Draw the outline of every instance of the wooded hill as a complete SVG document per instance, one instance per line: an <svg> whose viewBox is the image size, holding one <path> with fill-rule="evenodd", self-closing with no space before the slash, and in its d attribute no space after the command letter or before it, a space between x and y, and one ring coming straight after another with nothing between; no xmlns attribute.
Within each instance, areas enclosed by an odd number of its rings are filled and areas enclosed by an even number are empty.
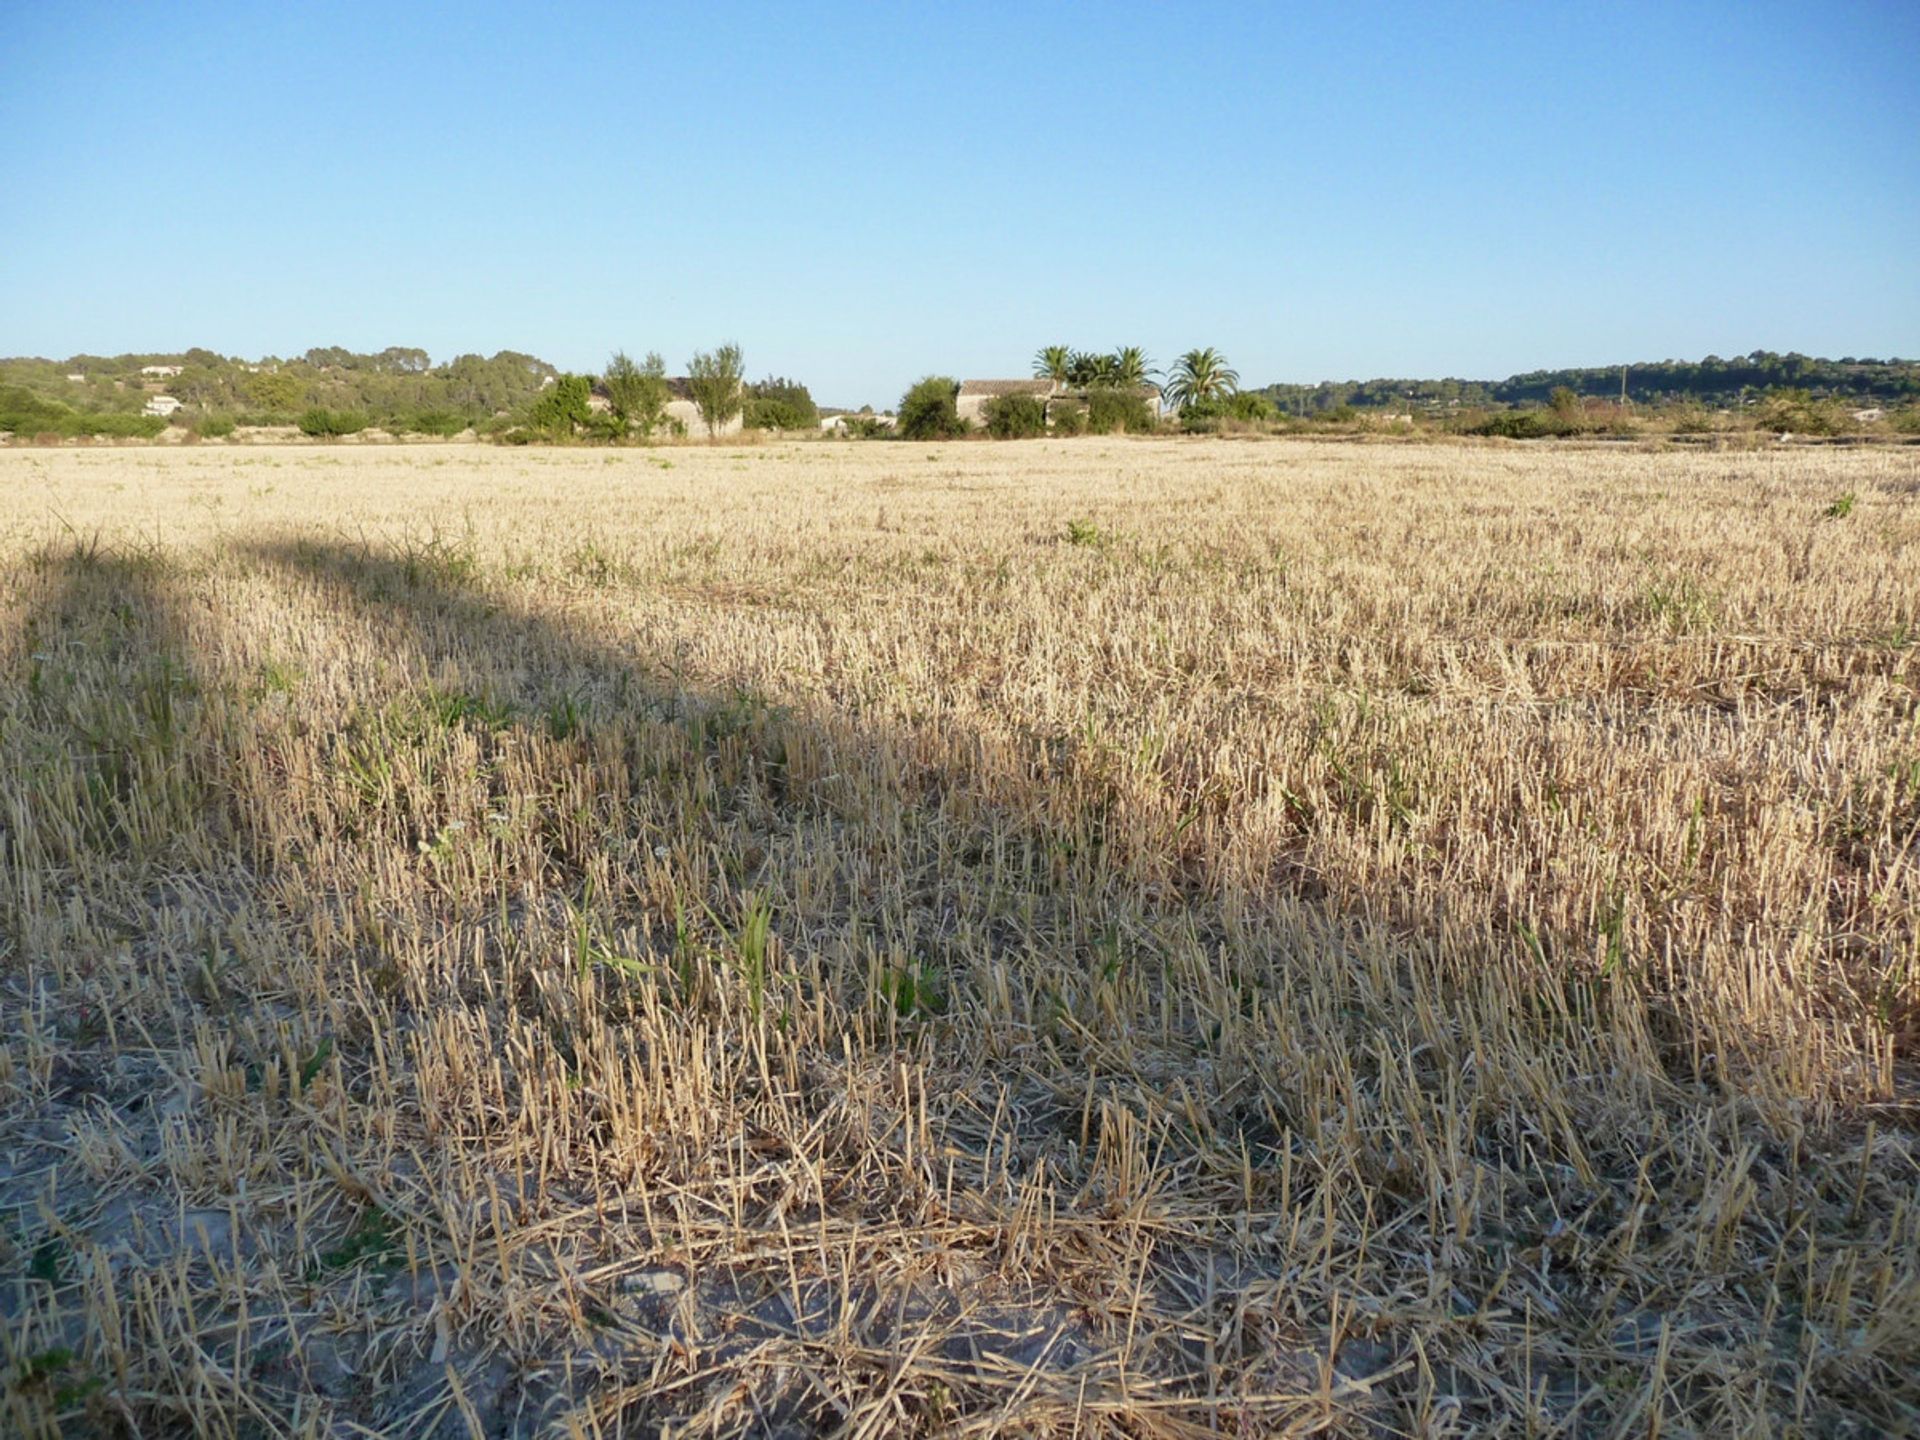
<svg viewBox="0 0 1920 1440"><path fill-rule="evenodd" d="M1726 407L1752 403L1774 390L1806 391L1814 399L1850 400L1864 405L1909 403L1920 399L1920 360L1845 358L1839 360L1757 351L1742 357L1632 363L1624 366L1627 397L1637 403L1664 404L1686 402ZM1565 388L1582 397L1619 398L1622 388L1622 365L1531 371L1502 380L1436 379L1397 379L1269 385L1259 390L1285 414L1310 415L1346 406L1410 411L1466 407L1527 406L1545 404L1556 389Z"/></svg>
<svg viewBox="0 0 1920 1440"><path fill-rule="evenodd" d="M151 397L166 393L183 403L183 417L253 424L284 424L315 408L396 428L445 434L530 405L557 370L545 361L521 352L501 351L489 358L471 354L434 366L425 350L396 346L371 355L326 346L293 358L267 357L253 362L197 348L174 354L78 355L59 361L36 358L0 359L0 429L20 433L109 434L140 433L141 412Z"/></svg>

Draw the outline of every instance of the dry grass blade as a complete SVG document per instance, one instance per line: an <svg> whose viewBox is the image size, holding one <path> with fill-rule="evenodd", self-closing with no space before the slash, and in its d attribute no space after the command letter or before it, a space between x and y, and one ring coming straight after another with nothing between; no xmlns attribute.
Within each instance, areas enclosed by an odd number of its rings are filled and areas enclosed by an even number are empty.
<svg viewBox="0 0 1920 1440"><path fill-rule="evenodd" d="M786 446L607 454L428 450L0 452L0 1364L10 1433L759 1435L1896 1434L1920 1427L1920 1085L1920 474L1906 452L1692 453L1109 441L986 447Z"/></svg>

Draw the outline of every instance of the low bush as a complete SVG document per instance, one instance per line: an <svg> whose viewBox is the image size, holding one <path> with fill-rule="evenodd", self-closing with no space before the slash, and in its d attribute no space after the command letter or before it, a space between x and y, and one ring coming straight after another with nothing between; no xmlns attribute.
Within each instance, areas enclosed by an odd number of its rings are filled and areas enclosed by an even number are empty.
<svg viewBox="0 0 1920 1440"><path fill-rule="evenodd" d="M818 427L817 409L810 415L801 407L790 400L773 397L752 397L745 402L743 424L748 429L787 431L807 430Z"/></svg>
<svg viewBox="0 0 1920 1440"><path fill-rule="evenodd" d="M1225 408L1226 414L1234 420L1251 423L1271 422L1278 417L1278 411L1272 401L1262 394L1248 391L1236 393L1227 400Z"/></svg>
<svg viewBox="0 0 1920 1440"><path fill-rule="evenodd" d="M45 437L101 436L111 438L153 438L167 426L161 417L119 411L97 412L79 411L36 394L22 386L0 386L0 430L35 438L37 444Z"/></svg>
<svg viewBox="0 0 1920 1440"><path fill-rule="evenodd" d="M1027 438L1044 434L1047 427L1046 404L1039 396L1026 394L1010 394L994 397L984 408L985 428L990 435L999 439Z"/></svg>
<svg viewBox="0 0 1920 1440"><path fill-rule="evenodd" d="M1216 400L1196 400L1185 404L1178 412L1178 422L1183 432L1189 434L1209 434L1217 431L1226 413L1224 402Z"/></svg>
<svg viewBox="0 0 1920 1440"><path fill-rule="evenodd" d="M819 411L807 387L800 382L787 378L770 376L764 380L748 385L745 390L743 423L746 429L801 431L818 429Z"/></svg>
<svg viewBox="0 0 1920 1440"><path fill-rule="evenodd" d="M369 423L366 416L350 411L335 411L320 407L312 407L300 415L296 423L303 434L317 438L333 438L356 434L366 429Z"/></svg>
<svg viewBox="0 0 1920 1440"><path fill-rule="evenodd" d="M1465 433L1479 436L1514 439L1529 439L1546 438L1564 433L1555 418L1549 412L1537 410L1515 410L1491 414L1470 425Z"/></svg>
<svg viewBox="0 0 1920 1440"><path fill-rule="evenodd" d="M610 443L624 439L628 432L627 422L612 411L592 411L580 427L580 433L587 439L599 442Z"/></svg>
<svg viewBox="0 0 1920 1440"><path fill-rule="evenodd" d="M1846 411L1837 404L1814 399L1805 389L1779 388L1769 392L1756 409L1755 417L1764 428L1804 435L1825 436L1840 433L1846 426Z"/></svg>
<svg viewBox="0 0 1920 1440"><path fill-rule="evenodd" d="M1123 431L1129 433L1150 433L1157 428L1157 423L1144 397L1134 392L1117 389L1097 389L1090 394L1087 412L1087 426L1092 433L1109 434Z"/></svg>
<svg viewBox="0 0 1920 1440"><path fill-rule="evenodd" d="M444 410L427 410L414 413L401 422L396 422L397 428L404 431L443 438L449 438L462 432L468 425L468 418L456 412Z"/></svg>
<svg viewBox="0 0 1920 1440"><path fill-rule="evenodd" d="M899 408L897 430L901 438L916 440L949 438L965 432L957 415L956 403L959 383L949 377L929 376L915 383L903 397Z"/></svg>
<svg viewBox="0 0 1920 1440"><path fill-rule="evenodd" d="M66 433L92 435L117 438L152 438L157 436L167 427L167 421L157 416L113 412L98 414L83 414L76 416Z"/></svg>
<svg viewBox="0 0 1920 1440"><path fill-rule="evenodd" d="M44 399L22 386L0 386L0 429L22 435L36 435L43 432L62 433L74 413L66 407Z"/></svg>
<svg viewBox="0 0 1920 1440"><path fill-rule="evenodd" d="M193 428L202 438L224 438L230 436L236 428L236 422L231 416L209 415L198 420Z"/></svg>
<svg viewBox="0 0 1920 1440"><path fill-rule="evenodd" d="M1086 426L1086 410L1076 405L1064 404L1055 407L1051 417L1051 434L1067 437L1079 436L1084 433Z"/></svg>

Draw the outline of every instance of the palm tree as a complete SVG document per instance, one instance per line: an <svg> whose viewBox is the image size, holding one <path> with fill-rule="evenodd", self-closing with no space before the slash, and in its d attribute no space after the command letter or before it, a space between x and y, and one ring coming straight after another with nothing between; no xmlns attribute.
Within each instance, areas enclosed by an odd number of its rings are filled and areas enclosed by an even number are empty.
<svg viewBox="0 0 1920 1440"><path fill-rule="evenodd" d="M1178 408L1226 399L1236 392L1239 376L1228 365L1225 357L1212 348L1189 350L1180 357L1170 375L1166 393L1169 402Z"/></svg>
<svg viewBox="0 0 1920 1440"><path fill-rule="evenodd" d="M1070 378L1073 384L1082 388L1109 386L1117 383L1115 357L1111 355L1077 351L1072 358L1070 369Z"/></svg>
<svg viewBox="0 0 1920 1440"><path fill-rule="evenodd" d="M1065 345L1050 345L1039 350L1034 357L1033 372L1036 378L1050 379L1056 386L1064 387L1071 377L1074 355L1070 347Z"/></svg>
<svg viewBox="0 0 1920 1440"><path fill-rule="evenodd" d="M1141 347L1135 346L1117 347L1112 357L1115 383L1126 388L1139 388L1145 386L1154 372L1150 361Z"/></svg>

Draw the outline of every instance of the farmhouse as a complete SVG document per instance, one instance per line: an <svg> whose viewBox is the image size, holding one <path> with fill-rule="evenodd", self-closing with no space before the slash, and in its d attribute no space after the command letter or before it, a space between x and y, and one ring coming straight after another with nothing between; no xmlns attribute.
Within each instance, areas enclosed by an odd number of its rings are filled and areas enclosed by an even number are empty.
<svg viewBox="0 0 1920 1440"><path fill-rule="evenodd" d="M1000 380L968 380L962 382L956 400L956 415L979 429L985 424L987 406L996 399L1011 395L1029 395L1040 399L1045 407L1047 422L1051 425L1061 409L1085 409L1089 396L1088 390L1065 387L1049 379L1004 379ZM1162 414L1161 390L1156 386L1148 384L1139 387L1138 392L1156 419Z"/></svg>
<svg viewBox="0 0 1920 1440"><path fill-rule="evenodd" d="M150 365L141 367L140 373L144 376L162 379L176 377L182 373L183 367L178 365Z"/></svg>
<svg viewBox="0 0 1920 1440"><path fill-rule="evenodd" d="M956 414L976 428L985 426L987 406L994 400L1011 395L1029 395L1040 399L1047 407L1051 421L1053 401L1065 396L1067 392L1050 379L1004 379L1000 380L967 380L962 382L956 400Z"/></svg>
<svg viewBox="0 0 1920 1440"><path fill-rule="evenodd" d="M162 394L149 397L143 408L143 413L150 416L169 417L182 407L183 402L171 395Z"/></svg>
<svg viewBox="0 0 1920 1440"><path fill-rule="evenodd" d="M838 435L856 426L871 423L886 429L894 429L897 423L896 417L890 414L864 413L839 413L822 417L819 422L822 433Z"/></svg>

